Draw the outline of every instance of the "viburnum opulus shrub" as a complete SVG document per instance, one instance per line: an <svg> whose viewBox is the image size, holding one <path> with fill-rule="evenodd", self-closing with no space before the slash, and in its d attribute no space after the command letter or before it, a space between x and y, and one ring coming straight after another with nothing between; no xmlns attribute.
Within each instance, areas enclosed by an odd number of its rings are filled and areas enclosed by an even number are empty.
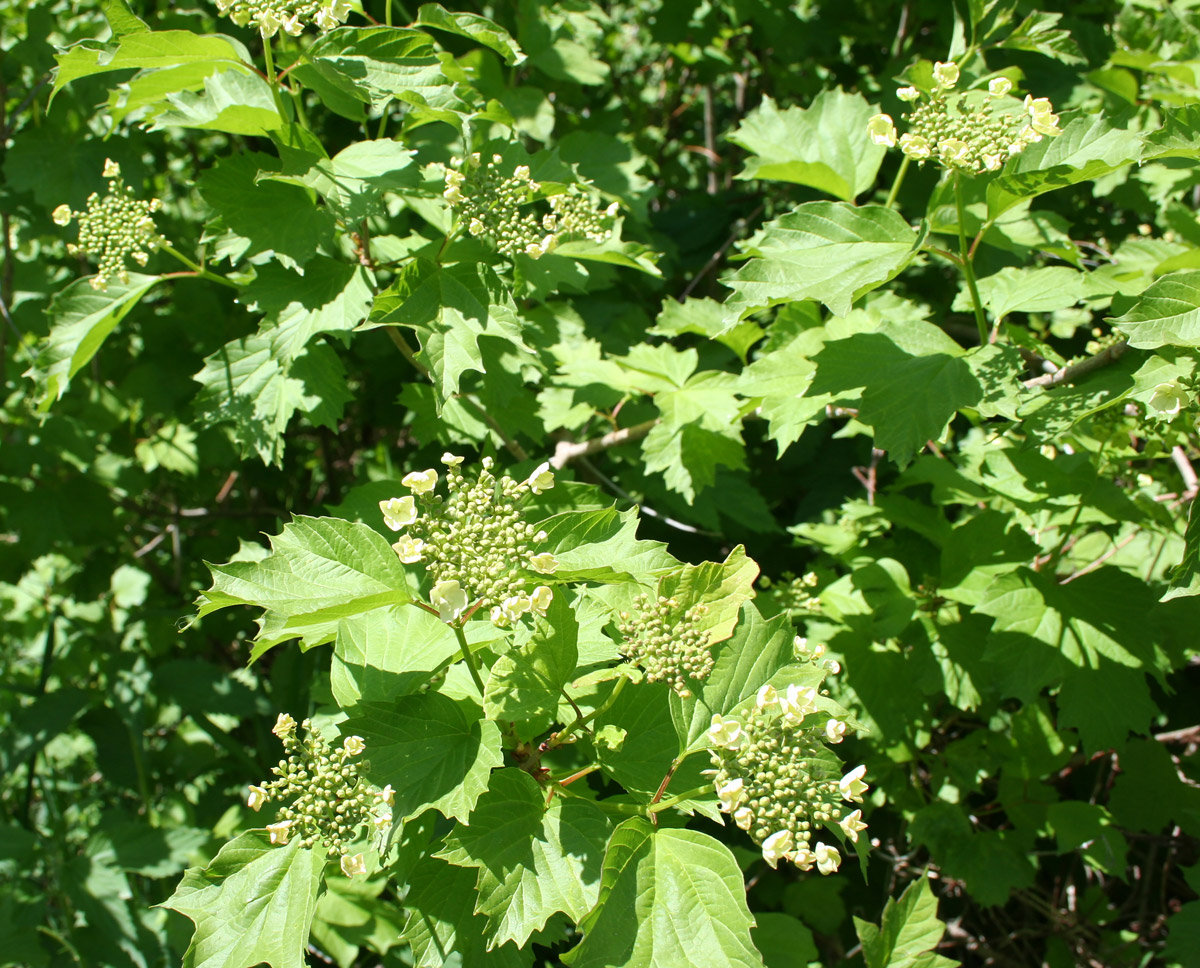
<svg viewBox="0 0 1200 968"><path fill-rule="evenodd" d="M1200 15L1183 6L908 2L404 4L274 0L43 3L2 11L4 226L0 585L9 690L1 692L0 964L193 965L642 966L1191 965L1197 948L1195 702L1197 411Z"/></svg>

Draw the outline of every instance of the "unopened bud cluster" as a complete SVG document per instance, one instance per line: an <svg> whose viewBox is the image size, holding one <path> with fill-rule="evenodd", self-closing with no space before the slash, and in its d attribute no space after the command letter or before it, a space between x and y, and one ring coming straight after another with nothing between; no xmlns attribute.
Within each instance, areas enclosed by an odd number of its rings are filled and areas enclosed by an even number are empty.
<svg viewBox="0 0 1200 968"><path fill-rule="evenodd" d="M784 571L778 581L772 581L768 576L763 576L760 581L760 586L768 597L773 600L780 609L792 613L804 612L813 613L820 611L820 599L813 593L819 581L817 574L810 572L798 577L791 571Z"/></svg>
<svg viewBox="0 0 1200 968"><path fill-rule="evenodd" d="M455 622L472 607L487 607L493 623L504 628L526 613L545 615L552 599L551 589L543 584L531 589L537 575L550 575L558 566L553 554L535 550L547 537L522 519L519 504L529 493L538 494L554 486L554 477L548 463L543 463L524 481L491 474L492 458L485 458L476 479L468 482L459 469L462 458L445 453L447 495L436 493L440 475L433 469L410 473L401 481L413 494L380 502L387 527L405 534L392 546L404 563L424 563L433 583L430 599L443 621Z"/></svg>
<svg viewBox="0 0 1200 968"><path fill-rule="evenodd" d="M780 860L788 860L804 871L816 867L823 875L836 871L842 859L837 848L816 839L822 827L837 828L854 843L865 826L859 809L847 811L845 802L861 802L867 785L861 781L866 769L860 765L842 777L830 764L823 744L842 742L847 724L816 711L816 690L792 684L782 696L770 684L760 688L755 705L742 721L714 714L709 731L715 788L723 811L760 846L764 859L774 868Z"/></svg>
<svg viewBox="0 0 1200 968"><path fill-rule="evenodd" d="M313 24L323 31L331 30L347 20L352 8L349 0L216 0L217 9L239 26L254 25L264 37L272 37L280 30L294 36L301 34L308 24Z"/></svg>
<svg viewBox="0 0 1200 968"><path fill-rule="evenodd" d="M364 828L379 834L385 833L392 823L391 806L395 795L390 786L380 791L370 789L363 775L369 764L360 759L366 745L360 737L350 736L336 749L312 729L309 719L299 725L306 735L299 738L295 719L281 713L272 732L282 740L287 757L271 770L277 778L258 786L251 786L247 805L256 812L267 802L296 798L278 810L277 822L266 826L272 844L286 844L295 837L307 849L319 842L341 856L340 867L347 876L366 871L362 854L350 855L348 845L358 840Z"/></svg>
<svg viewBox="0 0 1200 968"><path fill-rule="evenodd" d="M621 611L618 628L624 640L618 648L625 657L641 666L650 682L666 681L683 698L690 697L689 681L700 681L708 678L713 666L708 633L699 628L699 623L708 606L700 603L689 608L682 617L678 616L679 603L674 599L661 596L652 601L647 594L640 594L633 601L635 612Z"/></svg>
<svg viewBox="0 0 1200 968"><path fill-rule="evenodd" d="M446 170L444 198L455 210L471 235L489 240L504 256L523 254L536 259L553 250L558 243L570 237L579 236L601 243L611 234L610 223L617 210L615 202L602 212L596 209L589 195L576 189L549 199L550 212L539 217L527 208L542 185L532 179L529 166L517 164L510 175L501 170L502 156L495 153L488 162L476 151L464 162L455 158Z"/></svg>
<svg viewBox="0 0 1200 968"><path fill-rule="evenodd" d="M117 163L106 159L102 176L108 180L108 193L102 196L94 192L88 198L86 211L74 211L66 204L58 206L51 215L55 223L64 227L76 218L79 223L79 242L67 246L69 252L87 254L98 262L98 271L89 283L94 289L105 290L113 277L124 283L128 281L125 258L130 258L139 266L145 266L150 253L165 241L158 233L151 215L161 207L159 199L143 200L135 198L133 189L125 183Z"/></svg>
<svg viewBox="0 0 1200 968"><path fill-rule="evenodd" d="M998 170L1006 160L1044 137L1059 135L1058 120L1049 99L1026 96L1023 104L1008 96L1012 86L1008 78L1000 77L991 80L986 91L955 92L960 70L953 62L939 63L934 68L935 89L928 95L914 87L901 88L897 93L900 99L914 105L907 118L909 130L898 139L892 118L886 114L876 114L868 121L868 133L875 144L891 147L897 144L908 157L919 162L936 160L948 168L975 173Z"/></svg>

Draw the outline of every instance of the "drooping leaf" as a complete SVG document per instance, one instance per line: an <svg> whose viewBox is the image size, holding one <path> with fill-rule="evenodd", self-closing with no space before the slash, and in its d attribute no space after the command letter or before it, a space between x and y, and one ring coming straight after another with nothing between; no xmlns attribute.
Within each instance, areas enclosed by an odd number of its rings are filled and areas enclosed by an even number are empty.
<svg viewBox="0 0 1200 968"><path fill-rule="evenodd" d="M578 924L595 905L600 890L601 866L613 824L603 810L587 799L554 796L547 805L545 792L527 772L508 767L493 774L487 792L480 797L468 826L457 826L446 838L445 845L435 856L457 866L477 869L475 913L486 916L489 948L511 941L523 947L532 933L542 929L553 914L561 911Z"/></svg>
<svg viewBox="0 0 1200 968"><path fill-rule="evenodd" d="M324 848L303 849L298 838L282 846L272 845L265 830L250 830L226 844L206 868L189 868L174 895L162 904L185 915L195 923L195 932L183 960L184 968L252 968L264 962L276 968L305 968L309 929L314 913L325 860Z"/></svg>
<svg viewBox="0 0 1200 968"><path fill-rule="evenodd" d="M544 547L551 551L559 563L554 578L559 581L645 582L675 567L677 562L667 551L664 542L637 539L637 513L634 508L620 513L613 507L600 509L561 512L538 522L539 527L547 532L548 537Z"/></svg>
<svg viewBox="0 0 1200 968"><path fill-rule="evenodd" d="M582 926L584 939L562 959L573 968L605 968L615 964L630 968L674 968L685 964L697 968L762 968L762 958L751 939L750 930L754 923L746 904L743 876L728 848L708 835L685 829L654 828L646 819L635 817L618 826L612 837L605 857L599 901Z"/></svg>
<svg viewBox="0 0 1200 968"><path fill-rule="evenodd" d="M753 584L759 573L759 565L746 555L744 546L738 545L727 556L724 562L705 562L698 565L686 565L678 572L664 576L659 582L659 596L679 599L681 610L686 611L696 604L705 608L695 626L708 633L710 643L714 645L729 638L738 623L742 605L754 596Z"/></svg>
<svg viewBox="0 0 1200 968"><path fill-rule="evenodd" d="M1062 13L1032 11L997 47L1008 49L1034 51L1066 64L1081 64L1087 62L1068 30L1058 26Z"/></svg>

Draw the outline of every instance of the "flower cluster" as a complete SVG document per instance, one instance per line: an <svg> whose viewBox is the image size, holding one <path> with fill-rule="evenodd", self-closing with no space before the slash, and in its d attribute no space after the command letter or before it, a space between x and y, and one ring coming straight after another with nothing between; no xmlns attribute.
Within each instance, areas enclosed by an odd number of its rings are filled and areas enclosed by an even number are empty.
<svg viewBox="0 0 1200 968"><path fill-rule="evenodd" d="M590 196L576 188L547 200L551 211L540 218L526 208L542 185L532 179L528 165L517 165L510 176L501 171L502 156L495 154L488 162L476 151L465 162L455 158L446 169L444 198L458 213L471 235L489 240L500 253L510 257L520 253L536 259L553 250L560 241L572 236L580 236L601 243L611 234L609 224L619 208L615 202L602 212L596 209Z"/></svg>
<svg viewBox="0 0 1200 968"><path fill-rule="evenodd" d="M768 597L772 599L781 610L793 613L814 613L820 610L820 599L812 593L819 582L818 576L811 572L798 576L789 571L784 571L777 582L765 576L760 579L760 586Z"/></svg>
<svg viewBox="0 0 1200 968"><path fill-rule="evenodd" d="M867 786L861 781L866 769L861 765L840 777L823 744L843 741L846 723L816 712L816 689L792 685L781 695L768 684L757 693L755 707L741 721L714 714L709 731L714 782L721 809L760 846L764 859L774 868L780 860L788 860L804 871L816 867L823 875L836 871L842 859L838 849L819 840L813 843L814 828L837 826L854 843L865 826L860 808L847 812L844 802L860 803Z"/></svg>
<svg viewBox="0 0 1200 968"><path fill-rule="evenodd" d="M990 82L986 91L954 92L960 76L957 64L938 62L934 69L935 90L928 97L915 87L900 88L898 98L915 105L908 117L909 130L898 138L892 117L879 113L868 120L868 133L875 144L891 147L898 144L907 157L920 162L933 159L949 168L975 173L998 170L1006 160L1044 137L1060 134L1059 118L1048 99L1026 96L1023 104L1008 96L1013 84L1005 77L997 77Z"/></svg>
<svg viewBox="0 0 1200 968"><path fill-rule="evenodd" d="M340 866L346 877L366 872L363 854L350 855L348 845L357 840L364 826L381 835L391 826L394 794L390 786L372 792L361 776L369 764L359 759L365 748L363 740L356 736L347 737L340 748L334 749L322 736L312 731L309 719L299 725L307 733L302 741L297 734L297 724L291 716L281 713L272 731L283 743L287 758L271 770L278 779L250 787L247 805L256 811L272 800L295 799L278 810L277 822L266 826L272 844L286 844L294 837L299 838L303 847L309 848L319 842L341 855Z"/></svg>
<svg viewBox="0 0 1200 968"><path fill-rule="evenodd" d="M413 494L380 502L386 526L406 533L392 546L404 563L424 563L433 583L430 600L444 622L455 622L472 607L490 607L490 617L496 626L507 627L526 613L545 615L552 599L552 590L544 584L531 589L537 575L552 575L558 565L552 553L535 551L547 536L522 520L519 504L528 493L539 494L555 485L548 462L541 465L523 482L491 474L492 458L483 458L482 468L474 481L467 481L458 468L463 458L445 453L447 496L436 493L440 474L434 469L409 473L401 481Z"/></svg>
<svg viewBox="0 0 1200 968"><path fill-rule="evenodd" d="M215 0L221 14L228 15L237 26L255 25L264 37L273 37L280 29L293 36L301 34L307 24L314 24L323 31L331 30L347 20L352 8L350 0Z"/></svg>
<svg viewBox="0 0 1200 968"><path fill-rule="evenodd" d="M708 607L701 603L690 607L680 619L677 613L680 604L674 599L659 596L652 602L647 594L640 594L633 600L636 615L624 610L620 614L619 630L624 639L619 648L624 656L642 667L649 681L666 681L684 699L692 694L687 684L689 680L704 680L712 670L713 664L708 633L697 626Z"/></svg>
<svg viewBox="0 0 1200 968"><path fill-rule="evenodd" d="M112 279L128 282L125 258L131 258L138 266L145 266L150 253L165 241L158 233L151 215L161 207L159 199L141 200L134 197L133 189L125 184L118 164L106 158L102 176L108 180L108 191L105 197L93 192L88 198L86 211L74 211L66 204L58 206L51 215L55 223L64 227L76 218L79 223L79 242L66 246L71 254L83 253L96 259L99 268L90 283L94 289L105 290Z"/></svg>

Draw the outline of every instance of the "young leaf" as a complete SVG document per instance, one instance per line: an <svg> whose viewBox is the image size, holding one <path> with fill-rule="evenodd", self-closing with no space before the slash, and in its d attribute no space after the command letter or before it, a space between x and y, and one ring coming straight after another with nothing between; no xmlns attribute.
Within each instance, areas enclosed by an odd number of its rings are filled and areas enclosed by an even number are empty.
<svg viewBox="0 0 1200 968"><path fill-rule="evenodd" d="M277 968L305 968L309 930L315 909L325 861L325 848L304 849L297 838L282 846L272 845L265 830L250 830L225 845L206 868L189 868L175 893L161 905L187 915L195 924L195 932L183 960L184 968L248 968L265 963Z"/></svg>
<svg viewBox="0 0 1200 968"><path fill-rule="evenodd" d="M698 629L707 631L710 644L715 645L730 637L738 623L742 605L754 596L753 584L759 573L758 564L746 555L744 546L738 545L727 556L724 562L705 562L698 565L685 565L679 572L666 575L660 580L658 592L660 596L679 599L680 610L685 612L696 604L704 604L706 611L696 624Z"/></svg>
<svg viewBox="0 0 1200 968"><path fill-rule="evenodd" d="M983 305L998 322L1012 312L1050 312L1071 307L1084 297L1085 274L1069 267L1053 266L1024 268L1008 267L978 280L978 291ZM961 311L970 311L969 295L961 290L951 308Z"/></svg>
<svg viewBox="0 0 1200 968"><path fill-rule="evenodd" d="M639 816L620 825L613 834L605 857L599 901L582 925L583 941L562 958L572 968L605 968L615 964L630 968L669 968L686 965L696 968L763 968L762 958L749 935L754 922L747 907L742 873L728 848L708 835L684 829L657 828Z"/></svg>
<svg viewBox="0 0 1200 968"><path fill-rule="evenodd" d="M664 542L637 539L636 535L638 520L635 508L619 513L613 506L604 509L560 512L537 523L548 535L545 547L553 553L559 564L554 576L557 581L638 582L644 583L677 565L677 561L667 551Z"/></svg>
<svg viewBox="0 0 1200 968"><path fill-rule="evenodd" d="M222 565L209 565L215 581L212 588L202 593L197 602L200 616L231 605L243 604L264 608L252 660L283 640L299 637L305 649L334 639L340 619L412 600L404 568L385 539L367 525L335 519L298 516L271 540L271 552L259 561L237 561Z"/></svg>
<svg viewBox="0 0 1200 968"><path fill-rule="evenodd" d="M546 793L527 772L508 767L493 774L487 791L479 800L467 826L459 825L446 837L445 845L435 856L460 867L477 868L475 913L486 916L489 949L511 940L523 948L532 933L542 929L553 914L562 911L578 924L595 904L600 891L601 867L612 824L602 809L586 799L555 796L546 804Z"/></svg>
<svg viewBox="0 0 1200 968"><path fill-rule="evenodd" d="M945 926L937 917L937 900L933 895L927 879L923 877L911 883L898 900L889 899L884 909L881 926L877 926L855 917L854 924L862 945L863 955L868 968L953 968L960 963L933 953L945 932Z"/></svg>

